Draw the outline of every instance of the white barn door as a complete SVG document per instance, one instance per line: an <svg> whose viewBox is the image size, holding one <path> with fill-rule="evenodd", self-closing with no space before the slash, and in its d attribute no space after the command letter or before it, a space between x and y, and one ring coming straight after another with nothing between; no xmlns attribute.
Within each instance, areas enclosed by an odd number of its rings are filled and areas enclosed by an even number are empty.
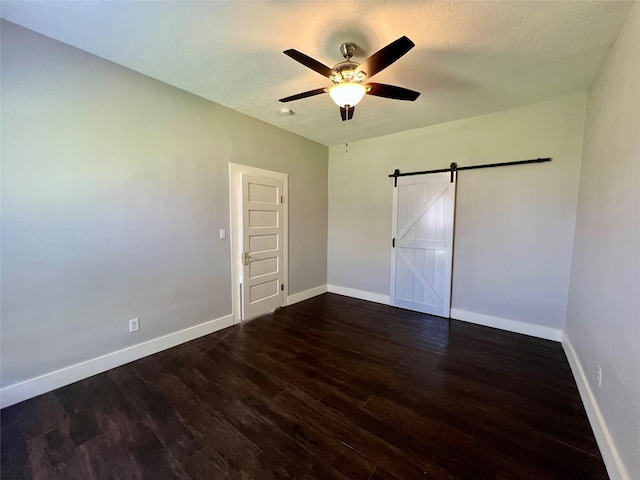
<svg viewBox="0 0 640 480"><path fill-rule="evenodd" d="M455 179L451 182L450 173L433 174L399 177L393 195L392 240L390 304L395 306L444 317L449 317L450 307L455 201Z"/></svg>

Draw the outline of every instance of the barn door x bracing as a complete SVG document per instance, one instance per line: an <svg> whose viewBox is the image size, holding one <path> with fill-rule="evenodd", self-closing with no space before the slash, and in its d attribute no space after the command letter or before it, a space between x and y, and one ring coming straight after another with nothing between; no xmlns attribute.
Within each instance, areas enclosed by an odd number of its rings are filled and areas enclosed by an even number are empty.
<svg viewBox="0 0 640 480"><path fill-rule="evenodd" d="M451 182L450 173L434 174L403 177L397 178L397 186L394 190L392 227L393 243L391 262L391 291L390 300L392 305L444 317L449 317L450 307L455 199L455 181Z"/></svg>

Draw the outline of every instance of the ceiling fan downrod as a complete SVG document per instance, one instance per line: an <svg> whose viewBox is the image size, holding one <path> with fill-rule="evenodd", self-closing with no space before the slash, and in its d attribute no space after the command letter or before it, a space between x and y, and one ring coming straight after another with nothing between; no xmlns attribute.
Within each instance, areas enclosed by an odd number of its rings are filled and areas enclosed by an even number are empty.
<svg viewBox="0 0 640 480"><path fill-rule="evenodd" d="M340 51L343 57L348 61L354 56L356 49L356 44L352 43L343 43L340 48Z"/></svg>

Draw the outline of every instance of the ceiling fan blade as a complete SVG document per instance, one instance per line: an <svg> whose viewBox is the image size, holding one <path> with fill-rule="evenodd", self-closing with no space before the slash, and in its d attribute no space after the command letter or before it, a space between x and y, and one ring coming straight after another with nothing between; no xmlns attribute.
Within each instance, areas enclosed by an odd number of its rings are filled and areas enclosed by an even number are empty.
<svg viewBox="0 0 640 480"><path fill-rule="evenodd" d="M347 109L343 107L340 107L340 111L341 117L343 121L350 120L353 118L354 110L355 112L355 107L351 107Z"/></svg>
<svg viewBox="0 0 640 480"><path fill-rule="evenodd" d="M287 102L301 99L306 98L327 92L327 88L319 88L317 89L297 94L287 97L283 98L278 101L282 102Z"/></svg>
<svg viewBox="0 0 640 480"><path fill-rule="evenodd" d="M408 51L416 45L407 37L403 36L388 45L375 53L359 65L358 70L366 73L368 78L370 78L396 61L408 52Z"/></svg>
<svg viewBox="0 0 640 480"><path fill-rule="evenodd" d="M316 60L294 49L290 49L283 52L283 53L307 67L328 78L329 78L336 73L332 69Z"/></svg>
<svg viewBox="0 0 640 480"><path fill-rule="evenodd" d="M375 83L370 83L365 85L368 89L366 93L370 95L399 100L414 101L419 97L420 93L418 92L401 87L390 85Z"/></svg>

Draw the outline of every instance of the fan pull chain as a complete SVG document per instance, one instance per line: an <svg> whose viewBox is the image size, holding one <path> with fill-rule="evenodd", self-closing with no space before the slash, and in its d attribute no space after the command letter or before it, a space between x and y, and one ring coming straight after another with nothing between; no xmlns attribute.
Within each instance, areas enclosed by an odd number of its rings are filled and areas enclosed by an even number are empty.
<svg viewBox="0 0 640 480"><path fill-rule="evenodd" d="M347 119L345 122L345 153L348 153L348 139L349 127L348 108L347 110Z"/></svg>

